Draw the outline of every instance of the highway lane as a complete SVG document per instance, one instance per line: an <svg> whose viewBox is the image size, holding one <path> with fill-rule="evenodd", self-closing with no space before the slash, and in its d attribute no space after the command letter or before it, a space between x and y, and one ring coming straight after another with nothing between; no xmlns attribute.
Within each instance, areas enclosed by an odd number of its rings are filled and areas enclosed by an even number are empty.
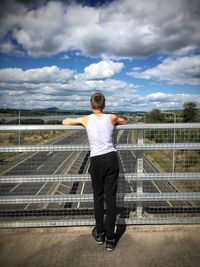
<svg viewBox="0 0 200 267"><path fill-rule="evenodd" d="M27 152L27 159L20 162L16 159L17 163L12 165L15 167L9 168L6 172L4 169L4 175L32 175L65 174L67 174L73 165L77 165L77 160L80 156L82 160L82 154L79 152L38 152L36 153L31 153L31 157ZM60 183L21 183L17 184L8 184L1 186L0 191L0 195L35 195L50 194L55 193L60 185ZM69 136L61 138L53 144L82 144L87 142L87 136L81 131L75 131ZM39 208L43 205L33 204L29 205L12 205L12 208L21 208L26 209ZM73 185L73 182L67 182L65 194L69 193L70 190Z"/></svg>
<svg viewBox="0 0 200 267"><path fill-rule="evenodd" d="M175 188L173 184L169 181L156 181L150 180L152 181L143 181L143 192L151 193L155 193L174 192L178 191L178 188ZM132 173L136 172L136 168L138 155L138 151L119 151L119 155L121 164L121 170L125 172ZM161 208L165 209L167 208L189 207L192 205L186 201L185 202L181 201L166 201L164 202L143 202L144 209L155 208L153 209ZM148 173L152 173L159 172L149 159L144 155L144 163L143 168L144 172ZM130 192L130 187L132 192L137 192L137 182L131 181L129 182L123 181L122 185L123 187L121 191ZM131 131L124 131L119 140L118 139L119 143L130 144L132 141ZM131 206L132 209L135 205L133 203L128 202L124 204L127 208Z"/></svg>
<svg viewBox="0 0 200 267"><path fill-rule="evenodd" d="M41 174L66 174L88 173L89 163L89 153L84 151L82 152L38 152L33 154L28 158L13 168L6 172L7 175L26 174ZM48 194L52 195L57 194L83 194L92 193L91 182L60 182L58 183L24 183L3 185L0 190L0 195L30 195L43 195ZM64 209L68 208L73 209L92 209L93 205L92 203L82 203L62 203L42 204L12 205L12 209L19 208L27 210L42 209ZM127 172L136 172L137 152L129 151L119 151L118 154L120 165L120 173ZM144 181L143 184L143 188L144 192L166 192L173 191L173 189L170 185L166 186L166 182ZM59 139L59 141L54 144L74 144L87 142L87 135L82 131L77 131L70 136ZM133 181L128 182L123 180L119 182L118 191L127 193L136 192L137 183ZM131 131L127 130L125 131L121 131L118 142L126 144L132 142ZM167 207L172 206L167 202L161 202L158 204L148 202L143 204L146 208L153 207L155 208L160 207ZM124 204L125 208L134 210L136 206L134 202L127 202L122 204ZM149 170L147 159L145 159L144 165L144 169L149 172L153 172L156 170Z"/></svg>

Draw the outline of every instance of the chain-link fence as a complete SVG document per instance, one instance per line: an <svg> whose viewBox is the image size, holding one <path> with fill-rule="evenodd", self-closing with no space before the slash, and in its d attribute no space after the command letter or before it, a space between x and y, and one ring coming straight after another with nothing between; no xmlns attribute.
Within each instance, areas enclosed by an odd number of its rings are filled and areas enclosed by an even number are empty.
<svg viewBox="0 0 200 267"><path fill-rule="evenodd" d="M81 225L93 225L93 198L89 172L89 146L85 129L81 126L39 125L32 126L2 125L0 129L0 227L48 226ZM191 124L130 124L116 127L114 134L114 141L117 148L120 167L120 173L118 185L117 203L118 209L117 222L131 224L158 224L181 223L200 223L200 124L195 123Z"/></svg>

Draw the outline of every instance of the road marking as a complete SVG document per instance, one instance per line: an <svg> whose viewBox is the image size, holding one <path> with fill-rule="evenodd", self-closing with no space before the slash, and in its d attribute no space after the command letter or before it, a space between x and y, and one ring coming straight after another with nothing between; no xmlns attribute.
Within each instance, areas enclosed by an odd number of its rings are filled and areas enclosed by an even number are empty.
<svg viewBox="0 0 200 267"><path fill-rule="evenodd" d="M8 169L2 172L1 175L5 174L6 173L12 169L16 167L30 158L34 156L39 153L41 152L35 152L35 153L24 159ZM67 134L66 135L61 137L61 138L55 140L55 141L48 143L51 144L55 144L63 139L65 139L65 138L75 134L77 133L72 132ZM54 152L50 152L48 153L52 153Z"/></svg>
<svg viewBox="0 0 200 267"><path fill-rule="evenodd" d="M161 193L163 192L160 190L160 189L153 180L150 180L156 188L160 194ZM166 201L170 207L174 207L173 206L170 202L171 201ZM146 172L146 171L145 170L145 172Z"/></svg>
<svg viewBox="0 0 200 267"><path fill-rule="evenodd" d="M71 187L62 183L60 185L67 188L69 188Z"/></svg>
<svg viewBox="0 0 200 267"><path fill-rule="evenodd" d="M130 131L129 129L127 136L127 145L129 142L128 143L130 135Z"/></svg>
<svg viewBox="0 0 200 267"><path fill-rule="evenodd" d="M46 186L47 182L39 189L39 191L34 195L36 196L40 193L45 186ZM29 207L31 203L30 203L29 204L28 203L24 209L25 209L25 210Z"/></svg>
<svg viewBox="0 0 200 267"><path fill-rule="evenodd" d="M157 186L153 180L151 180L151 181L156 188L159 192L159 193L163 193L162 192L158 186Z"/></svg>
<svg viewBox="0 0 200 267"><path fill-rule="evenodd" d="M80 194L82 195L84 190L85 184L85 182L83 182L83 183ZM80 203L82 202L78 202L77 208L81 207L80 206Z"/></svg>
<svg viewBox="0 0 200 267"><path fill-rule="evenodd" d="M159 192L159 193L163 193L162 192L158 186L157 186L153 180L151 180L151 181ZM170 207L173 207L173 205L168 201L166 201Z"/></svg>
<svg viewBox="0 0 200 267"><path fill-rule="evenodd" d="M17 188L21 183L19 183L13 187L10 191L11 192Z"/></svg>
<svg viewBox="0 0 200 267"><path fill-rule="evenodd" d="M121 163L122 169L123 167L123 172L127 172L126 171L125 165L120 152L119 151L119 156ZM127 181L129 185L132 192L135 190L133 188L130 181ZM127 137L127 144L130 136L130 132L129 130ZM135 156L133 152L131 151L133 154ZM122 134L121 135L122 137Z"/></svg>
<svg viewBox="0 0 200 267"><path fill-rule="evenodd" d="M120 159L122 167L123 167L123 171L126 172L126 168L125 167L120 153L119 155ZM129 185L132 192L134 191L134 190L132 186L130 181L127 181Z"/></svg>
<svg viewBox="0 0 200 267"><path fill-rule="evenodd" d="M81 152L78 152L74 151L76 152L73 151L61 164L54 172L53 174L55 174L59 169L69 158L73 156L74 153L75 157L71 164L68 167L63 174L67 174L72 166L79 156L80 156ZM57 192L57 191L61 184L61 182L58 182L55 186L53 190L48 194L53 195ZM48 207L49 203L45 203L43 206L43 209L46 209ZM85 143L88 140L84 139L81 144Z"/></svg>
<svg viewBox="0 0 200 267"><path fill-rule="evenodd" d="M125 171L126 173L126 169L124 163L124 162L121 156L121 153L119 151L119 156L124 173Z"/></svg>
<svg viewBox="0 0 200 267"><path fill-rule="evenodd" d="M16 167L27 160L32 157L38 153L40 152L36 152L33 154L21 161L16 164L3 172L0 174L2 175L6 173L12 169Z"/></svg>
<svg viewBox="0 0 200 267"><path fill-rule="evenodd" d="M29 159L39 153L41 152L36 152L31 155L27 157L13 166L1 173L1 175L5 174L6 173L12 169L16 167ZM65 138L75 134L76 133L72 132L68 134L67 134L63 137L62 135L62 137L58 139L53 142L51 142L51 144L55 144L63 139L65 139ZM36 196L40 193L42 189L46 186L47 182L39 189L39 191L34 195ZM18 186L22 184L23 183L19 183L13 187L10 191L11 192L13 192ZM38 170L46 163L44 163L40 165L37 169ZM52 154L53 153L55 152L49 152L47 155L47 156ZM27 204L25 208L26 209L28 208L30 204ZM55 174L55 172L62 166L59 166L53 174ZM55 153L52 157L52 158L56 156L57 153ZM15 156L16 158L16 155Z"/></svg>
<svg viewBox="0 0 200 267"><path fill-rule="evenodd" d="M55 174L64 164L71 156L73 152L60 164L54 172L53 174Z"/></svg>
<svg viewBox="0 0 200 267"><path fill-rule="evenodd" d="M27 158L26 158L20 162L11 167L2 173L1 174L1 175L4 174L10 170L16 167L20 164L24 162L38 153L40 152L37 152L31 155ZM18 186L22 184L23 183L19 183L13 187L10 191L11 192L13 192Z"/></svg>
<svg viewBox="0 0 200 267"><path fill-rule="evenodd" d="M44 166L45 163L41 164L37 169L38 170L43 166Z"/></svg>
<svg viewBox="0 0 200 267"><path fill-rule="evenodd" d="M82 195L85 187L85 183L86 183L84 180L82 187L80 195L81 194ZM89 165L88 163L87 169L85 173L88 174L89 172ZM78 209L80 206L80 201L77 206ZM89 158L88 159L89 161Z"/></svg>
<svg viewBox="0 0 200 267"><path fill-rule="evenodd" d="M134 152L132 150L131 152L134 157L135 159L136 157L136 156Z"/></svg>
<svg viewBox="0 0 200 267"><path fill-rule="evenodd" d="M57 189L57 193L62 194L60 195L65 195L65 193L61 192L58 190Z"/></svg>

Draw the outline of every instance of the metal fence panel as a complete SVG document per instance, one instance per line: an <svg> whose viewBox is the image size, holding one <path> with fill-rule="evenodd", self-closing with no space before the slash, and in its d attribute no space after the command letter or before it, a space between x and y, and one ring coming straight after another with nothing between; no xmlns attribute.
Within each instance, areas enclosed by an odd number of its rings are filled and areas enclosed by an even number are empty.
<svg viewBox="0 0 200 267"><path fill-rule="evenodd" d="M79 126L45 125L1 125L0 131L0 227L62 226L69 225L94 225L93 199L92 190L89 172L89 146L86 133L83 127ZM200 223L200 123L179 124L132 124L117 126L114 135L120 166L120 173L117 198L118 212L117 223L139 224Z"/></svg>

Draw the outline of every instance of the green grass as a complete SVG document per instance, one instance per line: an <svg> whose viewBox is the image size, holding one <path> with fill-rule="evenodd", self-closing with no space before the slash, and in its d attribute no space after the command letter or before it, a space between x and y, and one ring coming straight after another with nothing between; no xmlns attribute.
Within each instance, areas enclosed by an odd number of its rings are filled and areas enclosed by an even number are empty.
<svg viewBox="0 0 200 267"><path fill-rule="evenodd" d="M14 153L10 153L2 152L0 154L0 160L5 160L15 155L17 154L13 152Z"/></svg>
<svg viewBox="0 0 200 267"><path fill-rule="evenodd" d="M72 131L68 131L66 134L66 131L46 131L42 132L21 132L20 135L20 141L21 145L33 145L50 144L57 140L57 139L71 134ZM1 132L0 135L0 144L1 146L18 145L19 143L19 133L17 132ZM11 157L17 154L18 153L11 153L4 152L0 153L0 160L6 160Z"/></svg>
<svg viewBox="0 0 200 267"><path fill-rule="evenodd" d="M160 172L172 172L172 151L148 151L144 153L151 161ZM176 172L199 172L199 166L198 162L193 166L192 167L189 163L187 168L185 165L185 163L191 155L186 155L184 159L181 154L180 152L178 156L177 154L177 161L175 162ZM199 192L200 190L200 181L195 180L197 181L171 181L171 183L175 185L180 191L185 192ZM200 206L200 202L195 202L195 206Z"/></svg>
<svg viewBox="0 0 200 267"><path fill-rule="evenodd" d="M145 154L151 161L160 172L172 172L172 151L146 151Z"/></svg>
<svg viewBox="0 0 200 267"><path fill-rule="evenodd" d="M57 139L58 138L66 135L66 131L44 131L26 132L22 132L20 133L16 131L17 132L1 132L0 135L0 145L4 146L7 145L18 145L19 143L19 138L20 140L20 144L23 145L27 145L44 144L48 143ZM70 133L69 131L68 134Z"/></svg>

